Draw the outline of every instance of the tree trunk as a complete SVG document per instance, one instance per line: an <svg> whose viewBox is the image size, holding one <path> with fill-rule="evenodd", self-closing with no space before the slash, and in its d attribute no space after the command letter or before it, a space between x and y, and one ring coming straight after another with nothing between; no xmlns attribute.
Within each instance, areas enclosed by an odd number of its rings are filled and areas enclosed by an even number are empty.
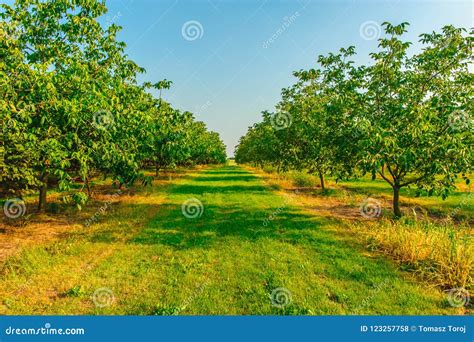
<svg viewBox="0 0 474 342"><path fill-rule="evenodd" d="M402 216L400 208L399 197L400 188L397 186L393 186L393 210L394 214L396 217L400 217Z"/></svg>
<svg viewBox="0 0 474 342"><path fill-rule="evenodd" d="M157 164L155 164L155 176L157 177L159 173L159 165Z"/></svg>
<svg viewBox="0 0 474 342"><path fill-rule="evenodd" d="M39 196L38 211L40 212L44 212L46 208L47 200L47 194L48 184L47 185L48 178L48 174L46 173L44 173L41 179L42 183L43 183L40 188Z"/></svg>
<svg viewBox="0 0 474 342"><path fill-rule="evenodd" d="M91 190L90 185L89 178L87 175L85 178L85 183L88 195L88 197L91 197Z"/></svg>
<svg viewBox="0 0 474 342"><path fill-rule="evenodd" d="M318 171L318 172L320 180L320 184L323 191L325 191L324 177L323 173L319 170Z"/></svg>

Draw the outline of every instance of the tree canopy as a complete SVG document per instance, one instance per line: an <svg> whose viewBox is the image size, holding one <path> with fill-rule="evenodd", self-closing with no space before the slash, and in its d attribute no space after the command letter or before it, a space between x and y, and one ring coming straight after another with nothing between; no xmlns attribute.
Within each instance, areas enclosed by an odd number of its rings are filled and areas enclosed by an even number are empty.
<svg viewBox="0 0 474 342"><path fill-rule="evenodd" d="M121 28L114 24L104 27L97 20L108 11L102 0L60 0L54 1L18 0L11 6L3 4L0 14L0 119L2 130L0 145L1 162L0 177L3 193L21 195L27 191L40 189L39 210L44 209L48 184L56 181L60 190L69 190L75 179L81 178L88 190L90 177L98 173L110 176L121 186L138 180L147 181L140 170L147 166L155 166L157 170L169 166L225 162L225 148L217 133L208 131L204 124L195 120L191 113L180 111L161 99L161 90L170 88L172 82L165 79L153 84L149 83L139 84L137 76L146 71L124 54L125 44L117 40L117 33ZM88 198L82 188L74 197L79 206ZM159 90L159 98L153 97L151 89Z"/></svg>
<svg viewBox="0 0 474 342"><path fill-rule="evenodd" d="M283 90L281 102L277 104L275 113L263 112L263 121L252 126L236 147L236 161L240 163L270 164L285 168L300 169L318 173L324 190L324 177L329 174L337 179L359 176L369 172L374 177L382 177L393 189L393 208L395 216L400 216L399 193L401 188L410 186L446 197L459 176L469 183L468 174L472 171L473 159L473 91L474 77L468 66L473 62L473 31L446 25L441 31L420 35L421 51L412 55L407 52L412 42L402 40L403 34L407 31L408 23L396 25L384 22L385 36L379 39L378 51L370 54L372 61L370 65L357 65L350 59L355 53L355 47L343 48L337 53L318 57L317 66L313 69L296 71L294 75L297 79L295 85ZM282 115L286 115L287 127L280 127L275 124Z"/></svg>

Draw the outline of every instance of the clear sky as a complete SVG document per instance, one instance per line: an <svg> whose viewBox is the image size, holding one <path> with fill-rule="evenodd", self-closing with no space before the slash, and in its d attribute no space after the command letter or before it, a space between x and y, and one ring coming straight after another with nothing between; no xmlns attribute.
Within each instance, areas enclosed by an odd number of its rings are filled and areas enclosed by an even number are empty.
<svg viewBox="0 0 474 342"><path fill-rule="evenodd" d="M114 22L124 28L118 37L127 44L127 55L148 71L142 79L155 82L165 78L174 82L172 88L164 93L164 98L177 108L191 111L211 129L219 132L227 146L228 155L232 156L235 145L250 125L259 120L263 110L273 110L280 97L281 89L293 83L292 71L312 67L318 55L336 51L341 47L356 45L358 63L369 62L368 53L375 50L377 46L378 25L387 20L395 24L405 21L410 23L407 38L414 40L421 33L437 30L447 24L469 28L473 26L473 6L471 1L316 1L302 0L298 1L242 0L237 1L203 0L107 0L108 12L104 22Z"/></svg>

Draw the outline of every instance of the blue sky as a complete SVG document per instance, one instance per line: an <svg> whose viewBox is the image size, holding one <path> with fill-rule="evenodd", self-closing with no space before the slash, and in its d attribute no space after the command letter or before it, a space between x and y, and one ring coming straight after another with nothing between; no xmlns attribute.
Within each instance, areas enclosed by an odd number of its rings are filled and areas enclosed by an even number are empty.
<svg viewBox="0 0 474 342"><path fill-rule="evenodd" d="M447 24L465 27L473 27L473 4L469 1L310 1L306 0L292 1L242 0L238 1L200 0L183 1L169 0L108 0L107 4L109 11L103 22L114 22L124 28L118 37L127 43L127 52L131 58L148 71L141 79L155 82L165 78L173 81L173 87L162 96L178 109L191 111L211 129L219 132L227 146L228 155L231 156L240 136L244 134L249 126L260 119L261 110L272 110L279 99L281 89L293 84L292 71L314 66L317 55L336 51L341 47L356 45L357 53L356 62L369 63L368 54L377 48L378 25L385 21L396 23L406 21L410 23L407 39L414 41L419 34L436 30ZM183 30L183 25L188 22L189 31ZM416 51L420 46L414 45L411 50Z"/></svg>

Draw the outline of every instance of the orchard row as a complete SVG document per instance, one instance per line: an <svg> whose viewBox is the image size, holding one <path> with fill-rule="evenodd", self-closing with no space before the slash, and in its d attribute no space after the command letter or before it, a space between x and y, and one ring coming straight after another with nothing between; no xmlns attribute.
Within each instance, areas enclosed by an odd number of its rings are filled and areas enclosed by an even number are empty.
<svg viewBox="0 0 474 342"><path fill-rule="evenodd" d="M171 82L165 80L154 83L139 84L137 76L145 71L124 53L125 44L117 40L118 25L102 26L97 19L108 11L100 0L82 1L59 0L55 1L31 1L19 0L12 6L2 5L0 28L0 118L2 130L0 145L1 162L0 169L1 191L3 195L20 197L29 192L39 191L39 210L44 210L48 185L55 184L60 191L71 193L74 183L80 182L84 185L68 197L80 206L87 201L91 178L98 175L111 177L119 187L138 181L146 183L152 180L139 170L152 166L157 172L162 168L175 166L224 162L226 157L224 144L217 133L210 132L202 122L196 121L191 113L178 111L161 99L161 90L170 88ZM151 90L159 93L159 97L153 97Z"/></svg>
<svg viewBox="0 0 474 342"><path fill-rule="evenodd" d="M395 216L400 216L399 194L402 187L415 186L420 190L446 197L454 185L457 177L463 177L467 183L473 164L473 113L474 77L470 68L473 62L473 31L447 26L439 32L422 34L415 48L421 52L409 54L412 43L402 39L409 23L395 25L383 23L385 34L379 41L378 50L370 55L371 65L358 65L354 62L355 50L353 46L318 58L316 68L294 72L297 83L283 91L275 113L264 112L262 121L253 125L241 139L236 149L236 162L262 166L269 164L282 170L301 169L319 175L323 190L326 175L342 179L361 176L367 173L385 180L393 189L393 208Z"/></svg>

